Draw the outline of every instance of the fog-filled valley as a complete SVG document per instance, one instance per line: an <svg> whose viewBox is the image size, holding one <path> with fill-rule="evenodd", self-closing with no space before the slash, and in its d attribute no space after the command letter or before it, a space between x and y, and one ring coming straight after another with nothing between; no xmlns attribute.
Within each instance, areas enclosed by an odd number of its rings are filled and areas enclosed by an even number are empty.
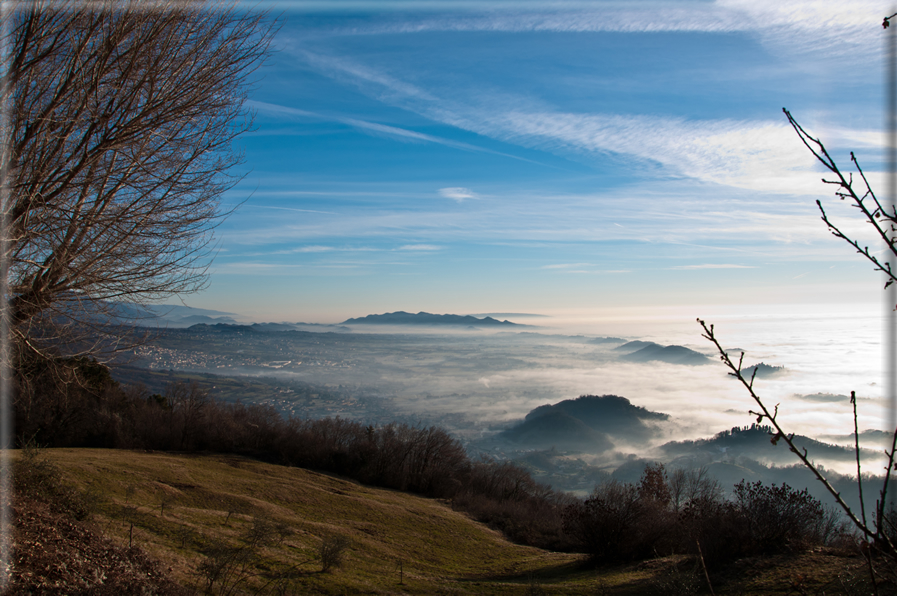
<svg viewBox="0 0 897 596"><path fill-rule="evenodd" d="M573 318L518 315L507 324L468 325L468 321L392 324L384 319L368 325L361 319L333 325L295 323L241 324L232 319L201 315L204 323L155 329L152 341L134 350L114 374L122 381L141 383L159 393L172 380L196 379L221 400L270 404L284 415L305 418L341 417L375 425L398 421L416 425L439 425L461 440L471 455L513 460L555 488L584 494L609 476L628 481L637 479L648 461L661 461L669 467L706 467L727 486L744 478L806 486L823 498L823 492L783 445L772 445L767 427L756 426L749 395L720 362L694 320L674 313L651 318ZM864 473L877 473L884 442L879 391L878 316L808 311L771 315L716 314L717 332L733 356L745 351L744 368L757 367L755 387L771 407L779 403L780 421L826 470L856 475L849 391L857 391Z"/></svg>

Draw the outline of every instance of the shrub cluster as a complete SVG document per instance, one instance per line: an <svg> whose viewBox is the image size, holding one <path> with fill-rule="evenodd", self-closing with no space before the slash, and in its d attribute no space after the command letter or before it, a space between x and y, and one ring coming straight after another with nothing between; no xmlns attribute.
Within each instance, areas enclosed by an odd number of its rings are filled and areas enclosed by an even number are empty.
<svg viewBox="0 0 897 596"><path fill-rule="evenodd" d="M844 528L835 512L826 508L805 489L798 491L784 483L780 486L741 482L734 487L734 500L725 500L718 484L701 469L676 472L672 483L661 464L647 466L638 486L612 480L597 487L587 499L567 507L564 514L564 529L596 563L638 560L652 556L679 553L700 554L707 566L712 567L741 557L799 551L817 545L829 543L843 532Z"/></svg>

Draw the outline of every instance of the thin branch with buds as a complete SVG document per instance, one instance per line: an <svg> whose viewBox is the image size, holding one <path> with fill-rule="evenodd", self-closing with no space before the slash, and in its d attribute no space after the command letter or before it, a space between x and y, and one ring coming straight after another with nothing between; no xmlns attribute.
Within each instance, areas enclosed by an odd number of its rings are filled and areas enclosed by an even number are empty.
<svg viewBox="0 0 897 596"><path fill-rule="evenodd" d="M897 258L897 211L893 207L889 210L883 206L873 191L863 170L852 151L850 157L862 181L862 188L855 188L854 176L849 173L845 176L820 140L811 136L793 117L787 109L782 108L789 122L803 143L820 163L836 176L835 180L822 179L823 183L837 186L835 194L842 200L848 199L855 208L859 209L869 224L873 226L876 235L882 239L890 252ZM874 265L876 270L883 272L887 277L886 288L897 280L897 272L892 271L889 263L880 259L870 252L868 246L861 246L859 242L847 236L828 216L821 203L818 199L816 203L821 213L821 218L834 236L843 240L849 244L860 254Z"/></svg>
<svg viewBox="0 0 897 596"><path fill-rule="evenodd" d="M771 412L752 386L757 372L755 368L749 379L742 374L742 368L744 352L740 355L737 365L730 357L728 353L721 345L715 335L713 324L709 325L704 321L698 318L698 322L704 330L702 336L712 342L717 349L721 360L730 370L729 375L734 376L747 390L758 407L760 411L748 411L757 417L757 423L761 423L764 419L768 421L775 431L771 442L776 445L781 439L788 447L825 487L835 500L838 505L854 525L867 539L875 541L883 540L887 541L889 551L897 555L897 551L886 536L880 536L880 526L875 529L869 528L867 523L859 518L813 462L809 458L806 448L802 449L798 448L793 441L794 433L787 433L780 424L778 420L778 403ZM889 467L893 467L894 457L894 450L889 456ZM887 484L882 490L882 500L884 500L887 488Z"/></svg>

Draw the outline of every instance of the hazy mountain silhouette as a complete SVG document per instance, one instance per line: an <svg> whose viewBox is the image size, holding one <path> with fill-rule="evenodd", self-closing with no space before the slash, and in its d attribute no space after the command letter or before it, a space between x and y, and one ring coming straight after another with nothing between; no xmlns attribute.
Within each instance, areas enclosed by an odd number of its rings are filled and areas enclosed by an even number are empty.
<svg viewBox="0 0 897 596"><path fill-rule="evenodd" d="M236 324L237 320L230 313L206 309L195 308L182 305L143 305L111 301L97 301L99 302L86 304L88 310L92 309L94 313L94 322L104 325L120 325L153 328L183 328L202 323L208 324L223 323Z"/></svg>
<svg viewBox="0 0 897 596"><path fill-rule="evenodd" d="M780 376L786 374L788 370L783 366L777 366L769 365L761 362L759 363L742 369L742 376L749 380L753 376L756 378L771 378ZM756 374L754 375L754 370L756 370Z"/></svg>
<svg viewBox="0 0 897 596"><path fill-rule="evenodd" d="M523 423L500 434L501 438L535 447L549 446L553 445L562 448L585 450L596 452L609 448L610 444L608 437L617 437L629 439L646 439L653 431L645 422L659 422L669 419L668 415L632 405L628 399L613 395L596 396L586 395L575 399L562 401L556 404L537 407L527 414Z"/></svg>
<svg viewBox="0 0 897 596"><path fill-rule="evenodd" d="M624 344L613 349L618 351L631 353L648 346L657 346L658 344L648 341L638 340L634 340L636 341L631 341Z"/></svg>
<svg viewBox="0 0 897 596"><path fill-rule="evenodd" d="M532 448L541 448L554 447L564 450L593 451L597 452L612 449L613 445L606 434L592 429L582 421L562 411L551 411L533 419L527 420L518 426L503 432L502 437L513 442L523 444Z"/></svg>
<svg viewBox="0 0 897 596"><path fill-rule="evenodd" d="M268 333L291 331L328 332L351 332L350 328L337 325L309 323L291 323L286 322L282 323L255 323L251 326L257 331Z"/></svg>
<svg viewBox="0 0 897 596"><path fill-rule="evenodd" d="M859 433L860 440L865 441L878 441L883 446L891 447L887 444L893 439L893 433L874 429L867 429ZM854 434L846 434L844 435L822 435L821 438L837 441L854 441Z"/></svg>
<svg viewBox="0 0 897 596"><path fill-rule="evenodd" d="M599 344L618 343L622 343L626 341L622 338L610 337L597 337L588 340L587 343L592 344ZM620 349L619 348L614 349Z"/></svg>
<svg viewBox="0 0 897 596"><path fill-rule="evenodd" d="M449 326L471 326L475 327L488 326L516 326L518 325L507 320L501 321L489 317L479 318L470 315L436 314L421 312L415 314L402 311L349 319L341 323L342 325L363 324L404 325Z"/></svg>
<svg viewBox="0 0 897 596"><path fill-rule="evenodd" d="M795 395L798 399L809 401L825 403L842 402L849 402L850 398L848 395L841 394L821 393L815 393L817 394Z"/></svg>
<svg viewBox="0 0 897 596"><path fill-rule="evenodd" d="M614 350L630 352L620 357L620 359L632 362L646 362L659 361L673 364L694 365L708 364L714 362L705 355L685 347L676 345L664 346L653 342L637 341L632 341L616 348Z"/></svg>
<svg viewBox="0 0 897 596"><path fill-rule="evenodd" d="M201 323L212 324L226 323L233 324L237 324L237 321L232 318L227 316L213 317L205 315L190 315L174 319L162 319L170 322L174 326L190 326Z"/></svg>
<svg viewBox="0 0 897 596"><path fill-rule="evenodd" d="M710 438L690 441L670 442L660 448L668 457L690 456L700 459L724 460L743 457L780 463L792 464L796 462L796 457L789 450L784 441L779 440L777 445L772 445L771 427L753 424L749 427L737 427L727 431L723 431ZM811 459L826 459L840 461L855 461L855 454L853 449L821 442L802 435L794 435L793 439L796 446L801 449L806 448ZM873 457L876 455L868 450L861 450L862 457Z"/></svg>

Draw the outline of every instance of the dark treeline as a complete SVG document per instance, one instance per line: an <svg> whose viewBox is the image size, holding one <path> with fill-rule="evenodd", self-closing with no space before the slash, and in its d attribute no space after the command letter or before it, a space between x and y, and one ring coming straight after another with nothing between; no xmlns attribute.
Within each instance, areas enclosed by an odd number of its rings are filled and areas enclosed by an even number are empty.
<svg viewBox="0 0 897 596"><path fill-rule="evenodd" d="M734 488L735 499L726 499L721 486L702 469L665 471L661 465L647 466L638 485L612 481L598 486L588 499L579 499L534 481L526 470L514 464L486 459L472 460L459 441L440 428L393 423L375 426L338 418L316 419L283 418L272 406L217 402L195 384L171 384L162 395L115 383L104 366L85 359L52 370L20 369L16 399L16 441L52 447L86 447L239 454L274 463L334 473L368 484L449 500L453 507L504 532L513 541L546 549L586 552L595 563L634 560L675 553L702 554L709 567L748 555L799 550L834 540L844 533L835 516L804 490L742 483Z"/></svg>

